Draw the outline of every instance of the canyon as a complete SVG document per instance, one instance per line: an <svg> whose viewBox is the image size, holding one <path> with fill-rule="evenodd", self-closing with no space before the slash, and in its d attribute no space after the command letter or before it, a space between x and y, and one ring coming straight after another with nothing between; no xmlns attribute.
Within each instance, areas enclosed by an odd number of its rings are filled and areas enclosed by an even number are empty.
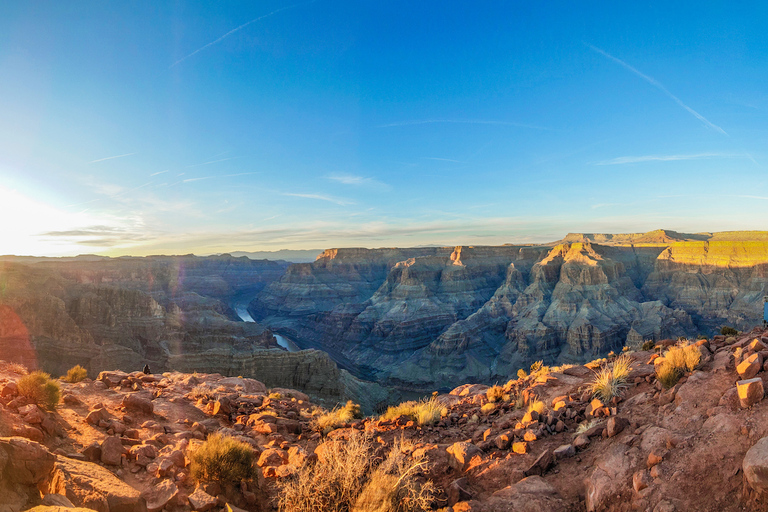
<svg viewBox="0 0 768 512"><path fill-rule="evenodd" d="M740 232L688 234L661 230L634 234L573 234L549 244L368 249L356 248L328 249L310 263L258 260L224 254L206 257L189 256L40 258L0 257L0 357L59 375L79 363L93 376L106 369L141 369L146 363L155 371L205 372L257 378L270 386L298 388L327 403L353 398L370 412L397 400L465 384L502 382L539 360L546 364L581 363L651 341L715 334L724 325L743 330L761 322L763 296L768 294L768 233ZM286 338L303 350L289 352L281 347L274 335Z"/></svg>
<svg viewBox="0 0 768 512"><path fill-rule="evenodd" d="M325 251L315 262L290 265L283 276L267 285L247 307L253 319L294 340L300 347L322 349L355 375L399 390L445 390L465 382L491 383L504 380L541 359L545 364L584 362L626 347L638 348L644 341L713 334L726 324L742 330L761 321L763 297L768 287L768 238L764 232L735 232L688 234L659 230L648 233L615 235L595 234L571 234L552 244L485 247L438 247L403 249L333 249Z"/></svg>

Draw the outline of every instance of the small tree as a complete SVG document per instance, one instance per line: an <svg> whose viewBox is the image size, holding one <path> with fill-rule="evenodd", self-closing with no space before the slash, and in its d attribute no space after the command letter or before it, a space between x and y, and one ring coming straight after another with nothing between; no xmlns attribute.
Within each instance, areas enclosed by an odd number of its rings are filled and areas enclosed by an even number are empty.
<svg viewBox="0 0 768 512"><path fill-rule="evenodd" d="M36 404L49 410L53 410L60 400L60 389L59 384L55 381L51 380L50 375L41 371L36 371L20 378L17 383L18 390L19 394L25 397L31 402Z"/></svg>

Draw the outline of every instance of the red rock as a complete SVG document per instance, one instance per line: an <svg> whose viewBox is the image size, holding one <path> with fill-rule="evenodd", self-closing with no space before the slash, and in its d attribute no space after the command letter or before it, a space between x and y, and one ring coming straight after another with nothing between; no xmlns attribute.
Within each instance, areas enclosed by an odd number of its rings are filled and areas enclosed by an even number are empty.
<svg viewBox="0 0 768 512"><path fill-rule="evenodd" d="M633 474L633 487L635 491L639 493L642 490L650 486L652 480L648 471L646 470L639 470Z"/></svg>
<svg viewBox="0 0 768 512"><path fill-rule="evenodd" d="M525 476L529 476L536 475L540 476L544 474L551 465L554 464L555 459L553 454L551 450L546 449L543 453L539 455L532 465L528 467L525 471Z"/></svg>
<svg viewBox="0 0 768 512"><path fill-rule="evenodd" d="M261 467L268 466L280 466L286 464L289 459L288 454L284 450L276 448L269 448L262 453L258 460L257 465Z"/></svg>
<svg viewBox="0 0 768 512"><path fill-rule="evenodd" d="M25 425L21 425L13 428L13 432L15 436L19 436L39 443L44 440L44 435L41 430L37 428Z"/></svg>
<svg viewBox="0 0 768 512"><path fill-rule="evenodd" d="M576 453L575 447L571 444L566 444L560 446L554 450L553 454L557 460L561 459L573 457Z"/></svg>
<svg viewBox="0 0 768 512"><path fill-rule="evenodd" d="M456 442L445 450L452 456L449 460L449 464L456 469L463 472L467 467L471 459L476 455L482 455L482 451L478 447L471 443L467 442Z"/></svg>
<svg viewBox="0 0 768 512"><path fill-rule="evenodd" d="M751 379L738 381L736 385L741 408L747 408L762 400L764 396L764 389L762 379L758 378L753 378Z"/></svg>
<svg viewBox="0 0 768 512"><path fill-rule="evenodd" d="M121 404L128 410L137 411L149 415L153 415L154 404L148 399L142 397L136 393L132 393L124 396Z"/></svg>
<svg viewBox="0 0 768 512"><path fill-rule="evenodd" d="M205 492L202 488L198 487L188 498L188 499L193 511L200 512L205 512L214 508L218 502L217 498L214 497Z"/></svg>
<svg viewBox="0 0 768 512"><path fill-rule="evenodd" d="M13 483L28 486L39 485L49 480L53 471L56 458L47 448L37 442L20 437L5 437L0 439L0 460L2 468L0 472L0 480L7 480Z"/></svg>
<svg viewBox="0 0 768 512"><path fill-rule="evenodd" d="M747 380L753 378L762 368L763 361L760 354L752 354L746 358L738 365L736 369L742 380Z"/></svg>
<svg viewBox="0 0 768 512"><path fill-rule="evenodd" d="M105 439L101 444L101 453L100 460L105 464L118 466L122 463L121 459L125 449L118 437L110 436Z"/></svg>
<svg viewBox="0 0 768 512"><path fill-rule="evenodd" d="M156 484L155 484L142 494L146 501L147 512L159 512L167 505L178 496L179 490L175 483L170 480L166 479Z"/></svg>
<svg viewBox="0 0 768 512"><path fill-rule="evenodd" d="M516 442L512 444L512 451L515 453L519 454L523 454L527 453L527 443L525 442Z"/></svg>
<svg viewBox="0 0 768 512"><path fill-rule="evenodd" d="M607 433L607 437L614 437L620 433L629 425L629 421L623 418L616 416L609 418L606 425Z"/></svg>

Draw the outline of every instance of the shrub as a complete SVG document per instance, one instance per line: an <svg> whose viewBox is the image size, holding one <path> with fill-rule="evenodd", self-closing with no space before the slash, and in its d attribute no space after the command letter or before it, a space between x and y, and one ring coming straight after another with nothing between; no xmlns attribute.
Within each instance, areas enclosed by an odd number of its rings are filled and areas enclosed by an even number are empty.
<svg viewBox="0 0 768 512"><path fill-rule="evenodd" d="M87 378L87 370L80 365L76 365L68 370L67 375L61 379L66 382L73 383L78 383Z"/></svg>
<svg viewBox="0 0 768 512"><path fill-rule="evenodd" d="M403 415L409 417L415 421L420 425L431 425L438 421L441 417L444 406L434 398L426 400L404 402L396 406L390 406L387 410L381 417L382 420L390 420Z"/></svg>
<svg viewBox="0 0 768 512"><path fill-rule="evenodd" d="M432 482L419 483L415 477L417 472L427 466L427 461L425 455L410 458L406 456L402 439L395 442L387 457L374 471L358 497L353 508L354 512L418 512L431 510L436 491Z"/></svg>
<svg viewBox="0 0 768 512"><path fill-rule="evenodd" d="M277 392L270 392L268 396L268 398L276 400L279 400L283 398L283 396L281 393Z"/></svg>
<svg viewBox="0 0 768 512"><path fill-rule="evenodd" d="M540 415L542 415L546 408L545 404L541 401L534 397L529 403L528 408L528 412L536 411Z"/></svg>
<svg viewBox="0 0 768 512"><path fill-rule="evenodd" d="M26 366L20 363L15 362L11 362L1 361L0 366L6 371L20 375L27 375L29 372Z"/></svg>
<svg viewBox="0 0 768 512"><path fill-rule="evenodd" d="M628 377L631 370L631 359L627 354L623 354L616 359L611 367L605 366L595 373L592 381L588 387L593 396L596 396L605 402L610 401L614 396L618 396L627 386Z"/></svg>
<svg viewBox="0 0 768 512"><path fill-rule="evenodd" d="M17 383L19 394L25 397L31 402L36 404L49 410L53 410L60 400L60 389L59 384L51 379L49 374L41 371L36 371L20 378Z"/></svg>
<svg viewBox="0 0 768 512"><path fill-rule="evenodd" d="M279 480L278 509L285 512L308 512L313 511L346 512L351 510L363 488L366 476L370 473L371 463L373 459L370 455L370 442L358 433L344 442L329 442L324 449L322 458L314 464L305 464L292 477Z"/></svg>
<svg viewBox="0 0 768 512"><path fill-rule="evenodd" d="M729 336L735 336L739 333L738 332L735 328L728 326L723 326L720 331L721 336L722 335Z"/></svg>
<svg viewBox="0 0 768 512"><path fill-rule="evenodd" d="M582 434L586 432L592 428L600 424L600 420L596 419L591 419L591 420L583 422L579 425L576 431L576 435Z"/></svg>
<svg viewBox="0 0 768 512"><path fill-rule="evenodd" d="M644 351L649 351L654 349L655 347L655 342L652 340L647 340L642 344L641 349Z"/></svg>
<svg viewBox="0 0 768 512"><path fill-rule="evenodd" d="M489 402L493 403L501 401L504 399L504 391L502 387L503 386L495 385L491 387L486 391L486 396Z"/></svg>
<svg viewBox="0 0 768 512"><path fill-rule="evenodd" d="M673 387L684 373L693 371L698 365L701 359L701 354L696 346L684 341L676 346L672 347L663 354L664 359L662 363L656 365L656 375L658 380L667 388Z"/></svg>
<svg viewBox="0 0 768 512"><path fill-rule="evenodd" d="M528 375L523 368L522 370L522 368L517 371L517 376L519 379L523 379L527 378Z"/></svg>
<svg viewBox="0 0 768 512"><path fill-rule="evenodd" d="M359 405L354 403L350 400L342 407L336 407L331 411L317 416L314 421L315 426L318 430L327 431L338 428L350 422L351 420L362 417Z"/></svg>
<svg viewBox="0 0 768 512"><path fill-rule="evenodd" d="M236 483L253 477L255 473L254 466L255 453L249 445L233 438L216 433L209 436L207 440L191 455L191 476L197 480L204 482L217 482L221 484Z"/></svg>

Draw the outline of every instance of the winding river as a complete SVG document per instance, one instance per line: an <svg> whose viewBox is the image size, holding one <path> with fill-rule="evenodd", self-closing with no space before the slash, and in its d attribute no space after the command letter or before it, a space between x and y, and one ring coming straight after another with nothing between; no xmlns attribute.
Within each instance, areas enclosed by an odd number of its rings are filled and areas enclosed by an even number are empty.
<svg viewBox="0 0 768 512"><path fill-rule="evenodd" d="M273 334L279 346L283 347L285 349L290 352L296 352L301 350L293 341L283 336L273 332ZM251 316L248 312L245 306L236 306L235 311L242 321L247 322L255 322Z"/></svg>

